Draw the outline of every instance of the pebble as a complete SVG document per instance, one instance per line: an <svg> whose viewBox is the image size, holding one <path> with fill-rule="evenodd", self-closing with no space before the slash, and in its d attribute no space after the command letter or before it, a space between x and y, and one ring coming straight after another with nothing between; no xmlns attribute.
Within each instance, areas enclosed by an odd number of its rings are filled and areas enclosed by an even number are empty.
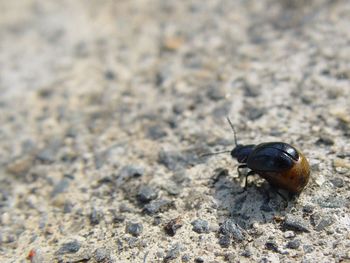
<svg viewBox="0 0 350 263"><path fill-rule="evenodd" d="M322 217L318 224L316 225L315 230L318 231L322 231L327 227L333 224L334 222L333 218L330 216L322 216Z"/></svg>
<svg viewBox="0 0 350 263"><path fill-rule="evenodd" d="M7 172L8 172L14 175L19 176L25 175L30 169L32 166L33 158L30 156L25 156L27 157L22 157L15 160L9 163L6 168Z"/></svg>
<svg viewBox="0 0 350 263"><path fill-rule="evenodd" d="M162 199L158 200L155 200L148 204L144 206L143 212L150 215L157 214L157 213L166 211L175 206L173 202L168 200Z"/></svg>
<svg viewBox="0 0 350 263"><path fill-rule="evenodd" d="M157 198L158 194L152 187L145 185L143 187L142 185L139 189L137 196L138 201L142 203L148 203L153 200Z"/></svg>
<svg viewBox="0 0 350 263"><path fill-rule="evenodd" d="M326 135L323 135L319 137L319 138L316 142L317 145L324 145L329 146L334 145L334 141L331 137Z"/></svg>
<svg viewBox="0 0 350 263"><path fill-rule="evenodd" d="M53 140L43 149L37 153L36 158L44 163L50 163L54 162L56 157L57 153L62 145L62 141L58 139L54 139L56 140Z"/></svg>
<svg viewBox="0 0 350 263"><path fill-rule="evenodd" d="M105 262L111 259L110 252L110 251L104 248L98 248L95 250L94 257L97 262Z"/></svg>
<svg viewBox="0 0 350 263"><path fill-rule="evenodd" d="M194 262L195 260L195 263L204 263L204 259L200 258L202 257L199 257L195 258Z"/></svg>
<svg viewBox="0 0 350 263"><path fill-rule="evenodd" d="M80 242L79 242L76 240L69 242L63 244L56 253L56 255L70 254L78 252L81 246Z"/></svg>
<svg viewBox="0 0 350 263"><path fill-rule="evenodd" d="M176 170L182 167L186 164L186 160L183 155L182 156L179 152L175 152L165 151L163 150L159 152L158 161L158 162L166 167L170 170Z"/></svg>
<svg viewBox="0 0 350 263"><path fill-rule="evenodd" d="M310 252L314 251L314 246L310 245L304 245L303 248L304 252L307 253L312 253Z"/></svg>
<svg viewBox="0 0 350 263"><path fill-rule="evenodd" d="M179 186L179 185L174 182L173 182L169 181L171 182L167 182L167 184L163 186L164 190L166 190L169 195L179 195L181 193L182 189L183 188Z"/></svg>
<svg viewBox="0 0 350 263"><path fill-rule="evenodd" d="M252 256L252 252L249 250L248 249L244 250L241 254L243 256L248 258Z"/></svg>
<svg viewBox="0 0 350 263"><path fill-rule="evenodd" d="M167 133L162 126L158 125L154 125L150 127L149 127L147 131L147 137L153 140L158 140L168 135L167 134Z"/></svg>
<svg viewBox="0 0 350 263"><path fill-rule="evenodd" d="M51 192L51 197L53 198L59 194L64 192L68 189L71 180L65 177L64 177L56 184Z"/></svg>
<svg viewBox="0 0 350 263"><path fill-rule="evenodd" d="M205 220L199 219L197 219L191 222L192 227L193 226L192 230L198 233L209 233L209 223Z"/></svg>
<svg viewBox="0 0 350 263"><path fill-rule="evenodd" d="M208 98L214 101L218 101L221 100L225 98L225 94L219 87L212 85L208 88L207 93Z"/></svg>
<svg viewBox="0 0 350 263"><path fill-rule="evenodd" d="M170 236L174 236L175 235L177 230L182 227L182 224L181 219L182 218L178 217L177 218L170 220L164 227L165 232Z"/></svg>
<svg viewBox="0 0 350 263"><path fill-rule="evenodd" d="M125 165L120 171L117 177L116 184L118 186L122 185L124 183L128 180L132 178L134 178L142 176L144 173L144 168L139 166L133 165Z"/></svg>
<svg viewBox="0 0 350 263"><path fill-rule="evenodd" d="M221 237L220 235L219 241L219 245L224 248L228 248L229 247L231 243L231 239L229 235L222 235Z"/></svg>
<svg viewBox="0 0 350 263"><path fill-rule="evenodd" d="M330 180L333 185L334 186L338 188L340 188L344 187L344 180L341 178L337 177L335 178Z"/></svg>
<svg viewBox="0 0 350 263"><path fill-rule="evenodd" d="M333 195L330 196L322 197L315 201L323 208L341 208L345 206L346 204L346 199L341 196Z"/></svg>
<svg viewBox="0 0 350 263"><path fill-rule="evenodd" d="M103 216L103 213L95 208L92 208L92 212L91 212L89 217L90 221L91 226L92 225L96 225L99 224Z"/></svg>
<svg viewBox="0 0 350 263"><path fill-rule="evenodd" d="M300 247L301 243L301 241L297 239L296 240L292 240L287 243L286 247L290 249L298 249Z"/></svg>
<svg viewBox="0 0 350 263"><path fill-rule="evenodd" d="M221 234L228 235L236 240L240 241L244 240L244 235L241 228L239 227L233 219L226 219L220 227Z"/></svg>
<svg viewBox="0 0 350 263"><path fill-rule="evenodd" d="M265 248L272 251L276 252L280 251L278 250L278 246L276 242L277 241L270 240L265 243Z"/></svg>
<svg viewBox="0 0 350 263"><path fill-rule="evenodd" d="M244 113L248 119L252 120L252 121L256 120L260 118L265 114L266 110L264 109L257 108L253 107L246 107L246 111Z"/></svg>
<svg viewBox="0 0 350 263"><path fill-rule="evenodd" d="M293 215L287 215L284 222L283 227L286 229L301 232L310 232L308 224L301 218Z"/></svg>
<svg viewBox="0 0 350 263"><path fill-rule="evenodd" d="M184 255L183 255L181 259L183 263L184 262L189 262L191 259L190 255L186 254Z"/></svg>
<svg viewBox="0 0 350 263"><path fill-rule="evenodd" d="M287 238L291 238L295 237L295 233L292 231L287 231L284 233L284 237Z"/></svg>
<svg viewBox="0 0 350 263"><path fill-rule="evenodd" d="M138 223L128 223L126 227L126 232L136 237L141 235L143 231L143 227L142 224Z"/></svg>
<svg viewBox="0 0 350 263"><path fill-rule="evenodd" d="M180 256L180 251L182 250L182 246L178 243L174 245L166 252L166 256L165 256L163 261L166 262L168 262L175 259Z"/></svg>
<svg viewBox="0 0 350 263"><path fill-rule="evenodd" d="M195 152L189 150L185 152L166 151L162 150L161 150L158 155L158 162L166 167L170 170L174 171L178 171L184 168L188 165L193 164L197 164L198 162L202 162L202 160L198 158Z"/></svg>
<svg viewBox="0 0 350 263"><path fill-rule="evenodd" d="M311 214L314 210L314 206L310 205L305 205L303 208L303 212L307 214Z"/></svg>

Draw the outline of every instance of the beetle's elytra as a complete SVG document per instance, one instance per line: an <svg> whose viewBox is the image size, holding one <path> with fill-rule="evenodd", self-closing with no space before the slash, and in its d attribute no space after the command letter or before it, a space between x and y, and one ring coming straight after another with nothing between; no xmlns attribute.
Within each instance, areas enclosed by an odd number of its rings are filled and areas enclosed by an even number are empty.
<svg viewBox="0 0 350 263"><path fill-rule="evenodd" d="M240 168L247 168L251 170L246 175L245 190L247 186L247 177L250 175L257 174L266 179L269 183L275 187L286 190L293 194L299 194L308 183L310 175L310 167L308 162L304 155L298 150L289 144L282 142L273 142L263 143L256 145L242 145L237 143L236 133L232 124L229 118L227 119L233 131L235 140L235 146L232 151L223 151L226 152L230 152L232 157L237 160L240 164L237 169L240 175ZM216 153L211 153L209 155L218 154Z"/></svg>

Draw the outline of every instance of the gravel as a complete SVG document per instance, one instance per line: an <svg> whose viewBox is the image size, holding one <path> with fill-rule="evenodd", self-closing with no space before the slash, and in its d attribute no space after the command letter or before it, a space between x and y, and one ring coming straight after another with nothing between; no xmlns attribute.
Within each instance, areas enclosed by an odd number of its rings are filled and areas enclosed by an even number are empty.
<svg viewBox="0 0 350 263"><path fill-rule="evenodd" d="M80 250L81 246L80 242L79 242L76 240L62 244L58 251L57 250L56 255L58 255L69 254L78 252Z"/></svg>
<svg viewBox="0 0 350 263"><path fill-rule="evenodd" d="M139 190L137 195L137 199L142 203L147 203L157 198L158 195L156 191L152 187L148 186L141 186Z"/></svg>
<svg viewBox="0 0 350 263"><path fill-rule="evenodd" d="M205 220L199 219L197 219L191 222L191 223L193 227L192 228L193 231L199 233L199 234L202 233L209 233L209 223Z"/></svg>
<svg viewBox="0 0 350 263"><path fill-rule="evenodd" d="M2 1L0 21L0 226L0 262L25 262L31 250L36 251L40 262L161 262L165 259L174 262L204 260L210 262L342 262L349 260L350 108L349 37L350 2L325 0L199 1L118 1L78 1L28 0L24 1ZM225 117L230 117L236 130L239 144L257 144L270 141L282 141L292 144L308 159L311 169L311 179L301 194L285 202L262 177L251 176L247 191L241 192L245 180L237 175L237 162L228 153L202 157L205 152L230 151L235 145L235 139Z"/></svg>
<svg viewBox="0 0 350 263"><path fill-rule="evenodd" d="M308 224L301 218L297 216L291 215L287 215L284 222L283 226L285 229L302 232L310 232Z"/></svg>
<svg viewBox="0 0 350 263"><path fill-rule="evenodd" d="M126 227L126 232L136 237L141 235L143 231L143 227L142 224L138 223L128 223Z"/></svg>

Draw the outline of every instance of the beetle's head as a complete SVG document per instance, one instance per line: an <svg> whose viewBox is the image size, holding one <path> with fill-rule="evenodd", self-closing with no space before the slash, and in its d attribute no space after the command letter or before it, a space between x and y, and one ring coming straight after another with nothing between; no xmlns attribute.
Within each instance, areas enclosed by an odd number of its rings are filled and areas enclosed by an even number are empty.
<svg viewBox="0 0 350 263"><path fill-rule="evenodd" d="M249 156L253 150L253 147L254 149L255 145L244 145L238 144L231 152L231 154L232 158L237 159L238 162L241 163L246 163Z"/></svg>

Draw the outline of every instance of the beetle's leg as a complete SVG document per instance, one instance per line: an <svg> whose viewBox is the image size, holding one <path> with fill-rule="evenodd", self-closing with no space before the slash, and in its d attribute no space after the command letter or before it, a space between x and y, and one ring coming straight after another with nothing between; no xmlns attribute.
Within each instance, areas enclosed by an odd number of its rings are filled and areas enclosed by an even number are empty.
<svg viewBox="0 0 350 263"><path fill-rule="evenodd" d="M248 184L248 176L256 174L256 172L252 170L250 171L246 174L245 179L244 191L246 191Z"/></svg>
<svg viewBox="0 0 350 263"><path fill-rule="evenodd" d="M247 190L248 182L248 176L256 174L256 172L252 170L248 172L245 176L245 184L243 189L244 190L239 193L241 193L245 192ZM244 165L240 165L237 169L239 173L240 175L240 173L239 169L241 168L245 168L248 166Z"/></svg>
<svg viewBox="0 0 350 263"><path fill-rule="evenodd" d="M238 175L241 176L242 175L240 169L245 168L247 168L247 165L246 164L242 164L238 166L237 169Z"/></svg>

